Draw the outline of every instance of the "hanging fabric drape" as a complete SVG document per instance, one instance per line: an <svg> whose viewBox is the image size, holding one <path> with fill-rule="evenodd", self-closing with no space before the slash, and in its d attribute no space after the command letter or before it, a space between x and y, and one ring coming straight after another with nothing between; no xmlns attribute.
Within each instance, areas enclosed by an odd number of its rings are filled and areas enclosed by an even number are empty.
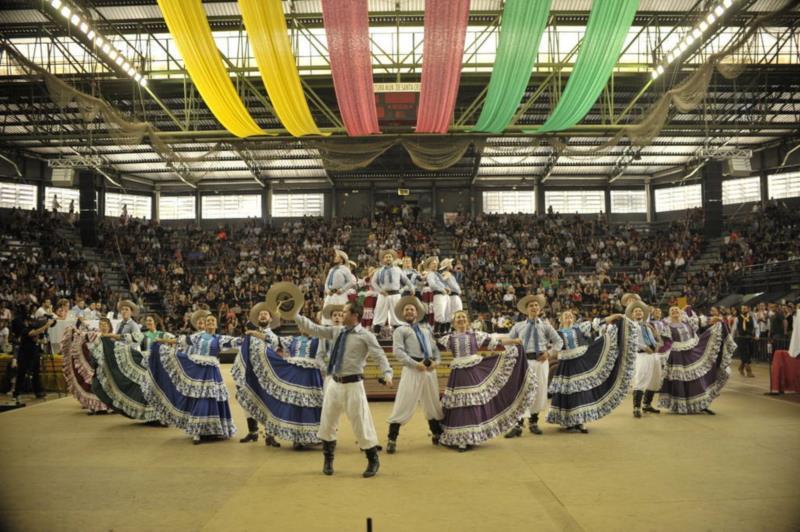
<svg viewBox="0 0 800 532"><path fill-rule="evenodd" d="M366 167L395 145L400 144L408 153L415 165L426 170L435 171L446 169L461 160L471 144L484 141L467 138L395 137L382 136L371 139L318 139L306 141L306 145L318 150L324 167L327 171L351 171Z"/></svg>
<svg viewBox="0 0 800 532"><path fill-rule="evenodd" d="M573 71L570 75L562 96L547 121L536 131L541 133L564 130L576 125L589 111L606 85L621 52L639 4L639 0L594 0L584 38Z"/></svg>
<svg viewBox="0 0 800 532"><path fill-rule="evenodd" d="M552 0L507 0L503 12L495 63L488 86L486 99L481 114L475 127L475 131L501 133L511 122L529 82L533 66L537 58L540 42L547 23Z"/></svg>
<svg viewBox="0 0 800 532"><path fill-rule="evenodd" d="M210 110L221 124L230 132L239 137L266 134L263 130L257 125L243 104L232 83L215 44L201 0L157 0L168 28L183 58L187 72Z"/></svg>
<svg viewBox="0 0 800 532"><path fill-rule="evenodd" d="M458 92L469 11L469 0L425 0L423 56L420 95L416 131L424 133L446 133L451 122Z"/></svg>
<svg viewBox="0 0 800 532"><path fill-rule="evenodd" d="M351 0L347 2L332 0L322 0L322 11L334 87L340 114L348 134L352 136L360 136L380 133L374 96L372 66L369 35L368 5L367 0Z"/></svg>
<svg viewBox="0 0 800 532"><path fill-rule="evenodd" d="M287 30L281 0L239 0L238 2L250 43L264 84L276 114L284 126L293 136L318 135L322 134L313 119L303 92Z"/></svg>

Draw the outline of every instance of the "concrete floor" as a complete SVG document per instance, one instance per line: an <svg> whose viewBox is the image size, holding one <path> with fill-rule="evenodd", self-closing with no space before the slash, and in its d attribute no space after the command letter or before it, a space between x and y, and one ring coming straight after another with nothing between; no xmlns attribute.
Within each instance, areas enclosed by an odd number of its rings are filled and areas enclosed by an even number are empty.
<svg viewBox="0 0 800 532"><path fill-rule="evenodd" d="M109 530L299 530L362 531L369 516L376 532L400 531L531 530L800 530L800 403L761 395L767 388L767 367L758 367L756 380L734 376L714 406L718 416L651 415L639 420L633 419L629 400L608 417L592 425L588 435L562 433L548 425L543 436L526 435L516 440L497 439L474 451L462 454L430 445L421 411L401 433L398 455L381 454L382 468L376 479L361 479L366 459L358 451L348 424L343 423L333 478L322 476L320 450L299 452L231 441L194 446L180 430L146 427L118 415L89 417L72 398L54 399L0 415L0 531ZM372 403L373 413L383 440L391 403ZM240 437L245 424L243 411L232 403Z"/></svg>

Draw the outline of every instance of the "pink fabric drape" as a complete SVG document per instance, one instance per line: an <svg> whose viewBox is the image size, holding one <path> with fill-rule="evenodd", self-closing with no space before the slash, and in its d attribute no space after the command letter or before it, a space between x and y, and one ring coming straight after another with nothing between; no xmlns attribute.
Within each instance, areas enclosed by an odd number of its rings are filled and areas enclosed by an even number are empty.
<svg viewBox="0 0 800 532"><path fill-rule="evenodd" d="M370 46L368 28L369 28L367 0L349 0L345 2L334 0L322 0L322 11L334 86L340 113L349 136L356 136L380 133L374 97Z"/></svg>
<svg viewBox="0 0 800 532"><path fill-rule="evenodd" d="M420 101L418 110L416 131L423 133L446 133L451 121L458 91L469 12L470 0L426 0L425 5L423 54Z"/></svg>

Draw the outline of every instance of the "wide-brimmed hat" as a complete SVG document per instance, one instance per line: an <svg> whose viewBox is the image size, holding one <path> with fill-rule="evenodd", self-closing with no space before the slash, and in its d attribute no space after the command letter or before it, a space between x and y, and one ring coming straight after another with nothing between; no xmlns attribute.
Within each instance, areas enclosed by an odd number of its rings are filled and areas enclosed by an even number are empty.
<svg viewBox="0 0 800 532"><path fill-rule="evenodd" d="M403 313L403 309L409 304L414 306L417 310L417 323L425 318L427 313L425 308L421 301L416 296L408 295L399 299L395 306L395 315L402 319Z"/></svg>
<svg viewBox="0 0 800 532"><path fill-rule="evenodd" d="M131 309L132 314L134 317L138 315L139 307L135 303L130 300L121 300L117 306L117 311L120 312L123 307L127 307Z"/></svg>
<svg viewBox="0 0 800 532"><path fill-rule="evenodd" d="M350 269L353 270L356 268L357 268L357 264L355 261L349 260L348 259L347 263Z"/></svg>
<svg viewBox="0 0 800 532"><path fill-rule="evenodd" d="M623 307L627 307L628 304L635 300L642 301L641 297L635 293L626 293L621 296L620 301Z"/></svg>
<svg viewBox="0 0 800 532"><path fill-rule="evenodd" d="M643 320L647 320L650 316L651 308L642 301L640 300L632 300L626 307L625 312L625 316L630 319L633 319L632 315L633 311L637 308L641 308L643 311Z"/></svg>
<svg viewBox="0 0 800 532"><path fill-rule="evenodd" d="M290 282L279 282L271 286L266 296L266 302L273 316L283 319L293 319L294 317L304 305L305 299L303 294L299 287Z"/></svg>
<svg viewBox="0 0 800 532"><path fill-rule="evenodd" d="M541 294L529 294L520 299L517 304L517 309L523 314L527 314L527 306L529 302L534 301L538 302L541 310L545 310L544 309L547 303L546 297Z"/></svg>
<svg viewBox="0 0 800 532"><path fill-rule="evenodd" d="M198 329L197 322L200 320L212 315L210 311L204 309L200 309L193 312L190 317L190 322L194 329Z"/></svg>
<svg viewBox="0 0 800 532"><path fill-rule="evenodd" d="M391 254L393 256L393 260L397 260L399 257L399 255L397 251L392 249L384 249L380 251L379 256L380 260L382 261L384 256L387 254Z"/></svg>
<svg viewBox="0 0 800 532"><path fill-rule="evenodd" d="M439 266L439 270L442 270L448 268L452 268L453 264L453 259L451 258L446 258L441 261Z"/></svg>
<svg viewBox="0 0 800 532"><path fill-rule="evenodd" d="M266 300L253 306L249 312L249 319L250 323L257 326L259 325L258 318L259 313L265 310L269 312L271 317L269 325L270 329L277 329L280 325L280 319L274 315L274 309L270 307Z"/></svg>
<svg viewBox="0 0 800 532"><path fill-rule="evenodd" d="M434 255L425 259L422 264L422 266L424 270L429 270L430 266L431 263L435 261L437 262L439 261L438 256Z"/></svg>
<svg viewBox="0 0 800 532"><path fill-rule="evenodd" d="M348 255L342 250L338 249L334 249L334 254L342 258L342 263L344 264L348 263L349 259Z"/></svg>
<svg viewBox="0 0 800 532"><path fill-rule="evenodd" d="M344 310L344 305L340 304L328 304L322 309L321 314L324 319L331 319L332 314L335 312Z"/></svg>

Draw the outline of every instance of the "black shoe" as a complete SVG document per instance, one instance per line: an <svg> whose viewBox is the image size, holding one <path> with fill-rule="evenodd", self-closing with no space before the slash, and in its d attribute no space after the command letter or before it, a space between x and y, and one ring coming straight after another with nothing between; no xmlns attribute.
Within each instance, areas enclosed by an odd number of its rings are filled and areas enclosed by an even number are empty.
<svg viewBox="0 0 800 532"><path fill-rule="evenodd" d="M240 443L244 443L253 442L258 440L258 433L256 432L250 432L244 437L239 440Z"/></svg>
<svg viewBox="0 0 800 532"><path fill-rule="evenodd" d="M633 414L635 418L640 418L642 417L641 410L640 408L635 408Z"/></svg>
<svg viewBox="0 0 800 532"><path fill-rule="evenodd" d="M580 424L576 426L576 427L580 433L586 434L589 432L587 428L582 424Z"/></svg>
<svg viewBox="0 0 800 532"><path fill-rule="evenodd" d="M520 425L517 425L514 427L506 433L504 437L507 438L511 438L520 437L523 433L523 431Z"/></svg>
<svg viewBox="0 0 800 532"><path fill-rule="evenodd" d="M716 413L710 409L709 408L705 408L701 411L709 415L716 415Z"/></svg>
<svg viewBox="0 0 800 532"><path fill-rule="evenodd" d="M334 474L333 464L336 444L336 441L323 441L323 454L324 458L323 473L329 476Z"/></svg>
<svg viewBox="0 0 800 532"><path fill-rule="evenodd" d="M35 394L35 397L38 399L42 399L47 397L47 394L42 392Z"/></svg>
<svg viewBox="0 0 800 532"><path fill-rule="evenodd" d="M380 464L378 454L378 450L376 446L365 451L368 460L368 464L362 476L365 478L369 478L375 476L379 470Z"/></svg>
<svg viewBox="0 0 800 532"><path fill-rule="evenodd" d="M396 441L394 440L388 440L387 443L386 452L389 454L394 454L396 451Z"/></svg>
<svg viewBox="0 0 800 532"><path fill-rule="evenodd" d="M472 446L468 445L459 445L457 448L458 452L462 453L470 450Z"/></svg>
<svg viewBox="0 0 800 532"><path fill-rule="evenodd" d="M656 414L660 414L661 412L660 410L653 407L651 406L653 405L645 404L642 410L645 412Z"/></svg>
<svg viewBox="0 0 800 532"><path fill-rule="evenodd" d="M202 437L199 435L194 435L192 439L193 444L196 445L200 444L202 441Z"/></svg>
<svg viewBox="0 0 800 532"><path fill-rule="evenodd" d="M297 451L301 451L305 450L305 446L302 443L298 442L293 442L293 450Z"/></svg>
<svg viewBox="0 0 800 532"><path fill-rule="evenodd" d="M531 423L529 426L529 431L534 434L537 435L542 435L543 433L539 427L538 428L538 423Z"/></svg>
<svg viewBox="0 0 800 532"><path fill-rule="evenodd" d="M272 436L268 434L265 437L265 445L269 447L274 447L278 448L282 445Z"/></svg>

